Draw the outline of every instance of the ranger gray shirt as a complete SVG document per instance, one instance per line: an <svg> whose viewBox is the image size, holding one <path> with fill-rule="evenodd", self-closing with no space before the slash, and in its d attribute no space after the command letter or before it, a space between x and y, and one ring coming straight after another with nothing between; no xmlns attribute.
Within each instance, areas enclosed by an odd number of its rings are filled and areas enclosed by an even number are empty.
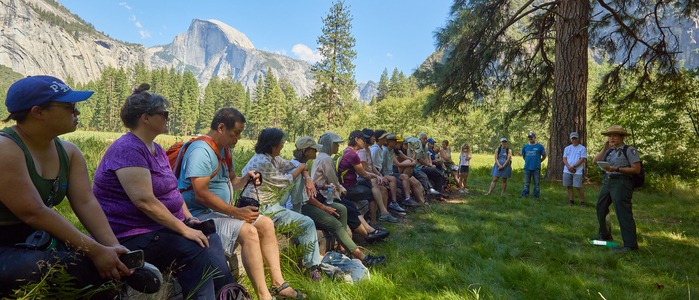
<svg viewBox="0 0 699 300"><path fill-rule="evenodd" d="M608 162L611 167L615 167L623 168L630 167L632 163L640 162L640 157L635 147L628 146L626 150L626 157L622 151L622 150L625 145L621 145L620 147L609 150L604 160ZM606 172L610 175L617 175L632 176L627 174L623 174L619 172Z"/></svg>

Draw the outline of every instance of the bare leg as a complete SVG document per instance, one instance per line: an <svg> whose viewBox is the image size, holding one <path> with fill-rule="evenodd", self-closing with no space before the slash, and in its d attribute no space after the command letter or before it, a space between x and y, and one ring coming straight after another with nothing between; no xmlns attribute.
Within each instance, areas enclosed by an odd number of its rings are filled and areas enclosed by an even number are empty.
<svg viewBox="0 0 699 300"><path fill-rule="evenodd" d="M579 198L580 204L585 203L584 187L580 187L582 188L578 188Z"/></svg>
<svg viewBox="0 0 699 300"><path fill-rule="evenodd" d="M570 201L571 205L574 199L574 197L573 188L571 187L567 187L567 191L569 203Z"/></svg>
<svg viewBox="0 0 699 300"><path fill-rule="evenodd" d="M385 176L385 178L389 181L389 185L390 189L391 197L390 199L393 201L397 201L397 193L396 178L392 176Z"/></svg>
<svg viewBox="0 0 699 300"><path fill-rule="evenodd" d="M282 285L285 281L281 272L280 263L280 258L278 242L275 231L273 222L269 217L261 216L254 225L257 229L257 232L260 238L260 248L268 268L272 282L272 286L278 287ZM279 295L288 296L295 296L297 292L292 288L288 288L281 291Z"/></svg>
<svg viewBox="0 0 699 300"><path fill-rule="evenodd" d="M460 179L460 177L459 177L457 172L455 171L451 171L451 174L454 179L456 183L456 186L462 186Z"/></svg>
<svg viewBox="0 0 699 300"><path fill-rule="evenodd" d="M507 185L507 178L503 178L503 182L502 187L501 195L505 195L505 193Z"/></svg>
<svg viewBox="0 0 699 300"><path fill-rule="evenodd" d="M372 221L373 224L377 224L378 220L377 219L377 206L376 201L370 201L369 206L370 217ZM373 193L373 188L372 191Z"/></svg>
<svg viewBox="0 0 699 300"><path fill-rule="evenodd" d="M410 185L414 192L413 194L415 197L416 201L422 204L426 203L425 202L424 194L424 190L420 182L415 178L411 176L409 179Z"/></svg>
<svg viewBox="0 0 699 300"><path fill-rule="evenodd" d="M487 195L491 194L495 187L499 177L493 177L493 179L490 185L488 192L485 194Z"/></svg>
<svg viewBox="0 0 699 300"><path fill-rule="evenodd" d="M242 262L246 272L252 283L256 293L260 299L271 299L271 295L268 290L266 284L264 270L264 264L262 254L260 247L260 242L257 229L252 225L248 223L244 223L242 227L237 241L241 246L241 250ZM279 266L278 253L277 251L277 266Z"/></svg>
<svg viewBox="0 0 699 300"><path fill-rule="evenodd" d="M400 177L402 184L402 188L404 193L405 199L410 198L411 194L411 192L409 178L407 175L403 174L401 174Z"/></svg>
<svg viewBox="0 0 699 300"><path fill-rule="evenodd" d="M462 174L463 179L462 180L462 184L463 188L467 190L468 188L467 182L468 176L469 174L467 173L463 173L465 174Z"/></svg>
<svg viewBox="0 0 699 300"><path fill-rule="evenodd" d="M357 228L357 231L359 231L359 233L365 235L365 236L368 235L369 232L373 232L375 229L367 222L366 221L363 216L359 215L358 218L361 224L362 225Z"/></svg>
<svg viewBox="0 0 699 300"><path fill-rule="evenodd" d="M386 208L387 193L385 188L381 189L381 187L377 184L376 180L373 179L371 180L372 184L372 189L371 187L372 194L375 200L374 202L375 202L379 209L382 215L384 214L388 214L388 212ZM372 221L375 221L373 217L372 216Z"/></svg>

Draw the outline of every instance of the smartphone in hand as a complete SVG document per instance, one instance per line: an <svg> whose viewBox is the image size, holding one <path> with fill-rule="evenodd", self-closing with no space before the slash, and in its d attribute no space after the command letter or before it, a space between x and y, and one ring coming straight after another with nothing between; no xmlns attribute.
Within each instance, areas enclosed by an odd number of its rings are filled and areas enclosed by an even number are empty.
<svg viewBox="0 0 699 300"><path fill-rule="evenodd" d="M211 234L216 233L216 227L214 222L213 219L209 219L198 224L193 224L189 225L191 228L202 231L203 234L207 236Z"/></svg>
<svg viewBox="0 0 699 300"><path fill-rule="evenodd" d="M133 250L119 256L120 261L128 268L130 269L134 269L142 267L144 264L144 254L143 250L138 249L140 250Z"/></svg>

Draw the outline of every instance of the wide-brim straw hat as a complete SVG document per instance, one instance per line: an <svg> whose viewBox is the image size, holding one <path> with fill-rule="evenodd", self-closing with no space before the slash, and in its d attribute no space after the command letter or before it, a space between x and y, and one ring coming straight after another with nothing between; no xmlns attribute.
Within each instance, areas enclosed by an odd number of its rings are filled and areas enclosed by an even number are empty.
<svg viewBox="0 0 699 300"><path fill-rule="evenodd" d="M621 126L619 125L615 125L610 127L609 127L606 132L603 132L602 135L608 136L613 134L617 134L622 136L626 136L630 134Z"/></svg>

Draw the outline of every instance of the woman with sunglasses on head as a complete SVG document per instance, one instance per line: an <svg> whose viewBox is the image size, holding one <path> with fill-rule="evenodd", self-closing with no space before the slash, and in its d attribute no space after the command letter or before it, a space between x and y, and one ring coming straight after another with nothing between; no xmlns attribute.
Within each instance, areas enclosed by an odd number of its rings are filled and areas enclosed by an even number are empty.
<svg viewBox="0 0 699 300"><path fill-rule="evenodd" d="M177 179L172 172L165 151L154 140L157 136L168 132L168 121L169 113L166 109L167 99L157 94L148 93L150 85L142 84L125 101L120 113L121 120L129 131L113 143L106 151L95 172L94 181L94 193L103 209L116 236L125 245L134 249L143 249L146 260L162 270L171 270L182 288L183 296L196 299L215 299L215 291L234 280L227 266L220 238L214 233L207 237L204 233L191 227L200 223L189 211L177 187Z"/></svg>
<svg viewBox="0 0 699 300"><path fill-rule="evenodd" d="M53 268L61 266L74 278L73 282L78 289L92 285L95 289L111 279L126 279L134 272L120 262L119 256L129 251L118 242L91 190L85 158L79 149L72 143L58 139L59 135L75 131L78 123L79 110L74 106L76 102L87 100L94 93L90 91L75 91L59 79L49 76L33 76L18 80L9 88L5 103L10 114L4 121L14 120L16 125L2 129L0 133L0 163L3 167L0 178L0 246L0 297L22 285L39 281ZM66 196L75 215L92 237L82 233L52 207L58 205ZM36 230L42 230L58 243L44 246L28 237ZM148 288L156 290L160 287L158 282ZM106 293L115 293L115 291L106 291L98 296L107 297Z"/></svg>

